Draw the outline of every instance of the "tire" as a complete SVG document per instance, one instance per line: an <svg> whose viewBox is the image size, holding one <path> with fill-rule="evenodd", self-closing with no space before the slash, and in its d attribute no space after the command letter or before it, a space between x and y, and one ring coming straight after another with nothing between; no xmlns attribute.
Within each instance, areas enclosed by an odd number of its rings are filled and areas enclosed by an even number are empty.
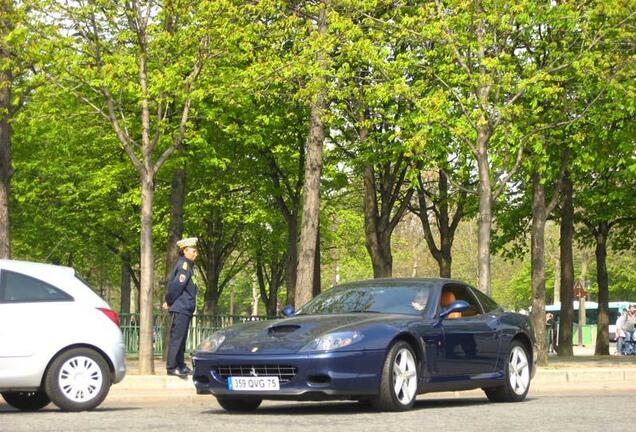
<svg viewBox="0 0 636 432"><path fill-rule="evenodd" d="M418 391L418 370L416 357L410 344L403 341L397 341L390 349L387 355L382 369L379 395L371 400L373 407L380 411L403 411L411 409L415 402Z"/></svg>
<svg viewBox="0 0 636 432"><path fill-rule="evenodd" d="M62 353L52 362L46 374L44 385L46 393L54 404L64 411L79 411L92 410L103 402L109 391L111 384L111 375L107 364L102 355L92 349L82 348L76 348Z"/></svg>
<svg viewBox="0 0 636 432"><path fill-rule="evenodd" d="M518 341L512 341L504 369L505 375L504 383L500 386L492 388L485 388L484 391L489 400L493 402L519 402L525 399L529 390L531 377L531 366L528 360L528 353L524 345Z"/></svg>
<svg viewBox="0 0 636 432"><path fill-rule="evenodd" d="M262 403L262 399L255 398L243 399L227 398L217 397L217 400L220 406L226 410L232 412L247 412L256 410Z"/></svg>
<svg viewBox="0 0 636 432"><path fill-rule="evenodd" d="M24 411L37 411L45 407L51 402L48 396L43 391L9 391L7 392L1 392L2 396L8 404L17 409Z"/></svg>

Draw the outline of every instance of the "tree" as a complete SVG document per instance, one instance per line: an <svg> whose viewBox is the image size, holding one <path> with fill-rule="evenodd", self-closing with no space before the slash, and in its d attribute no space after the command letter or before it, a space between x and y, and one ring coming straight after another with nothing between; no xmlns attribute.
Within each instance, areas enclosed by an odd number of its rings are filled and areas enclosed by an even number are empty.
<svg viewBox="0 0 636 432"><path fill-rule="evenodd" d="M490 289L490 258L493 203L501 196L510 181L520 168L525 151L539 132L560 126L560 124L531 124L541 109L542 101L551 95L551 91L569 65L585 56L585 50L571 51L568 45L579 43L583 46L592 46L593 42L586 15L579 13L574 5L565 2L556 4L525 1L512 4L503 1L487 2L444 1L438 0L421 9L416 33L425 62L421 65L426 77L437 81L438 87L421 86L429 92L420 95L416 104L422 114L420 122L427 127L443 127L464 147L463 154L469 154L474 158L478 175L479 217L479 243L478 247L479 279L478 288L487 293ZM545 38L542 32L551 27L562 29L570 38ZM542 53L540 62L535 61L536 52ZM575 28L585 28L585 32L574 32Z"/></svg>
<svg viewBox="0 0 636 432"><path fill-rule="evenodd" d="M16 175L13 184L12 207L15 211L13 244L16 257L73 266L84 277L93 283L100 282L102 286L113 287L110 291L113 307L119 304L123 313L129 312L131 279L138 288L138 236L139 232L137 191L134 187L136 176L115 144L115 138L109 134L109 126L93 116L83 120L81 129L77 127L78 113L84 109L81 103L71 96L62 92L51 82L40 84L23 109L14 117L14 150ZM120 300L113 296L118 291L122 294Z"/></svg>
<svg viewBox="0 0 636 432"><path fill-rule="evenodd" d="M286 259L285 244L282 240L276 233L280 232L281 228L275 226L281 223L280 218L274 218L273 224L266 222L257 227L255 225L253 232L256 236L256 241L254 242L253 261L261 299L265 306L267 316L273 317L277 315L278 309L279 290L285 278L286 264Z"/></svg>
<svg viewBox="0 0 636 432"><path fill-rule="evenodd" d="M225 288L239 272L247 267L248 255L243 244L248 226L258 219L258 212L253 201L253 193L250 189L248 164L240 161L240 153L235 150L241 147L218 129L217 125L211 125L206 128L201 128L199 133L208 137L204 142L191 144L196 150L198 157L187 166L193 172L188 193L189 202L186 206L186 227L192 232L198 233L201 258L198 265L205 285L204 300L204 313L209 314L218 314L218 301ZM228 160L237 161L231 165L225 164Z"/></svg>
<svg viewBox="0 0 636 432"><path fill-rule="evenodd" d="M417 182L415 188L417 205L411 205L410 209L421 221L425 240L430 253L437 262L439 267L439 276L445 278L451 278L452 256L452 248L456 231L462 219L472 214L471 203L472 194L467 193L470 187L468 180L464 180L463 185L451 189L448 179L448 175L445 170L439 169L437 175L428 175L426 180L422 173L418 173ZM431 218L434 222L439 236L439 247L436 243L431 225Z"/></svg>
<svg viewBox="0 0 636 432"><path fill-rule="evenodd" d="M333 62L335 89L331 104L333 114L330 141L338 146L338 152L346 163L361 177L364 194L363 207L365 226L365 244L372 263L374 278L391 277L393 270L393 260L391 246L391 238L397 225L405 213L414 191L410 186L409 174L412 167L412 160L405 145L412 130L404 127L403 119L411 108L409 101L404 96L408 62L401 60L409 44L403 38L377 31L377 23L394 13L391 2L380 1L353 5L346 2L340 6L340 20L337 31L340 42Z"/></svg>
<svg viewBox="0 0 636 432"><path fill-rule="evenodd" d="M12 123L18 111L22 108L34 89L38 84L37 66L42 56L39 52L37 45L37 34L29 29L34 27L25 5L11 0L0 0L0 7L0 258L11 258L10 204L11 198L11 179L14 173L12 162Z"/></svg>
<svg viewBox="0 0 636 432"><path fill-rule="evenodd" d="M141 205L140 264L140 372L155 373L152 358L153 292L153 201L156 175L167 159L180 147L186 132L197 81L205 63L212 54L217 35L211 34L209 29L219 28L206 21L214 10L222 10L223 5L217 4L209 11L207 1L193 7L186 4L175 4L168 10L153 2L119 4L108 2L93 3L86 5L67 5L53 1L43 5L43 12L59 26L59 37L51 41L49 49L55 49L58 55L57 68L50 71L50 76L61 88L74 94L97 114L109 123L121 147L138 173ZM183 23L176 33L165 32L162 23L168 16ZM170 13L180 13L178 18L171 17ZM178 113L172 118L167 118L171 113Z"/></svg>
<svg viewBox="0 0 636 432"><path fill-rule="evenodd" d="M15 16L13 0L3 0L0 4L0 119L0 258L10 258L10 227L9 216L10 182L13 171L11 160L11 130L10 119L13 115L14 109L12 102L12 88L14 84L13 72L10 63L11 55L7 40L15 25L13 21Z"/></svg>
<svg viewBox="0 0 636 432"><path fill-rule="evenodd" d="M594 124L594 133L592 140L596 141L594 163L582 173L583 180L577 193L577 204L575 219L583 224L587 231L583 238L595 246L596 267L598 291L598 322L595 355L609 355L609 283L607 265L608 244L612 232L636 223L636 206L632 192L636 186L636 178L628 168L630 158L633 154L633 123L617 120L613 125L603 126L598 123ZM627 125L625 128L616 125Z"/></svg>
<svg viewBox="0 0 636 432"><path fill-rule="evenodd" d="M563 177L561 190L563 198L560 215L560 263L561 267L560 298L561 303L558 342L558 352L559 356L573 356L572 341L573 307L572 309L574 282L573 244L574 230L574 216L573 187L570 170L566 169Z"/></svg>
<svg viewBox="0 0 636 432"><path fill-rule="evenodd" d="M300 245L297 272L296 291L293 305L298 308L311 299L314 283L316 254L318 249L320 213L320 183L322 168L322 149L325 137L325 127L324 120L327 103L327 87L326 76L329 62L328 58L329 52L327 39L328 23L328 10L329 0L323 0L318 3L318 9L316 13L316 26L313 32L312 48L315 55L315 60L312 81L310 85L313 90L310 105L310 121L309 134L307 140L303 194L303 208L300 233Z"/></svg>

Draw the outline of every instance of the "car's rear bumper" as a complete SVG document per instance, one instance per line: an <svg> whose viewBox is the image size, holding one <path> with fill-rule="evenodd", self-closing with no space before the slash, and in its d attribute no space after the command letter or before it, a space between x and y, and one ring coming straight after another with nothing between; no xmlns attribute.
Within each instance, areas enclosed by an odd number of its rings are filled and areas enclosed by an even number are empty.
<svg viewBox="0 0 636 432"><path fill-rule="evenodd" d="M118 343L113 352L113 365L114 369L113 378L113 384L121 382L124 378L126 373L125 358L125 346L122 341L122 343Z"/></svg>
<svg viewBox="0 0 636 432"><path fill-rule="evenodd" d="M379 388L380 376L386 353L383 349L375 351L361 351L283 355L248 355L220 355L197 352L193 358L194 374L193 380L197 393L228 397L256 397L268 399L319 400L324 399L361 397L378 394ZM219 366L228 366L241 367L245 370L266 365L282 365L296 369L295 375L289 381L280 384L280 391L243 391L229 390L227 381L219 372ZM258 376L270 376L262 374Z"/></svg>

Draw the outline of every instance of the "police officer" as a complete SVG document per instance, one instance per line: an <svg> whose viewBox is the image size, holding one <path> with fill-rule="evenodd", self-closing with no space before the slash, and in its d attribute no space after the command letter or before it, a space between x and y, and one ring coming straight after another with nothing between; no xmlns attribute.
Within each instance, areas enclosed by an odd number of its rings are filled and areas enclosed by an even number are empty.
<svg viewBox="0 0 636 432"><path fill-rule="evenodd" d="M197 258L198 252L196 248L198 238L187 238L177 242L180 256L170 277L167 292L165 299L171 318L170 336L167 355L167 374L184 377L193 372L185 365L184 355L188 329L191 319L196 307L197 286L192 279L194 262Z"/></svg>

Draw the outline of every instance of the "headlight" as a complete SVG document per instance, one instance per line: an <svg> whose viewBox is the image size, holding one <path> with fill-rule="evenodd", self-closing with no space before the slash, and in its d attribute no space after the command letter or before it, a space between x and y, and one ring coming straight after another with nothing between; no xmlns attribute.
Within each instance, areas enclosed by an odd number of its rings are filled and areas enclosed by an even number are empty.
<svg viewBox="0 0 636 432"><path fill-rule="evenodd" d="M225 335L221 332L215 332L210 336L202 341L197 351L210 352L214 352L218 349L225 339Z"/></svg>
<svg viewBox="0 0 636 432"><path fill-rule="evenodd" d="M329 351L343 348L360 341L364 337L358 331L346 331L344 332L339 332L331 333L318 337L301 349L301 351Z"/></svg>

